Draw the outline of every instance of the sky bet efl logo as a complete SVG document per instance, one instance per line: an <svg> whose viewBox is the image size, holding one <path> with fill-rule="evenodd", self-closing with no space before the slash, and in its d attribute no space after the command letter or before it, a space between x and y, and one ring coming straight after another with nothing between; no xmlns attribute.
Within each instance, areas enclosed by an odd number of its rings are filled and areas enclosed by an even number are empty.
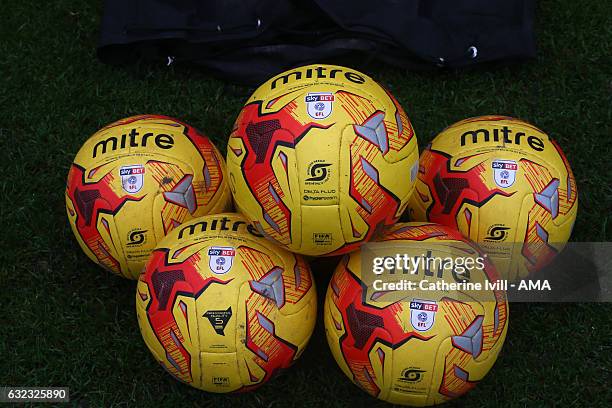
<svg viewBox="0 0 612 408"><path fill-rule="evenodd" d="M122 185L123 190L130 194L134 194L138 192L142 189L144 180L145 167L142 165L133 165L131 166L125 166L120 168L120 174Z"/></svg>
<svg viewBox="0 0 612 408"><path fill-rule="evenodd" d="M518 169L518 165L515 161L509 160L494 160L492 163L492 168L494 172L494 178L495 182L498 186L503 188L507 188L513 185L516 177L516 173Z"/></svg>
<svg viewBox="0 0 612 408"><path fill-rule="evenodd" d="M305 101L307 105L307 111L308 115L314 119L324 119L328 117L332 112L333 103L335 98L333 93L308 93L305 98Z"/></svg>
<svg viewBox="0 0 612 408"><path fill-rule="evenodd" d="M235 249L232 247L218 247L214 246L209 248L208 252L209 258L209 267L212 272L216 274L224 274L228 272L231 268L233 263L233 259L235 255Z"/></svg>
<svg viewBox="0 0 612 408"><path fill-rule="evenodd" d="M411 323L414 328L419 331L427 331L433 326L435 319L435 315L438 309L438 305L435 301L415 299L410 302Z"/></svg>

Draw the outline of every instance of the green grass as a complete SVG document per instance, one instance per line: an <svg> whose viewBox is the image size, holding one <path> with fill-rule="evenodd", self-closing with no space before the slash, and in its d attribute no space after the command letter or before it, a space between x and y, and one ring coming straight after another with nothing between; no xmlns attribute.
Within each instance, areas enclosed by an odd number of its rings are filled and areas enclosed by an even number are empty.
<svg viewBox="0 0 612 408"><path fill-rule="evenodd" d="M340 373L328 350L320 323L309 347L295 367L255 393L228 396L203 393L175 381L158 366L145 347L138 330L134 309L134 283L111 276L92 264L79 250L66 221L63 196L65 179L70 162L83 141L100 126L122 117L139 113L162 113L178 117L206 131L223 151L229 128L250 90L228 86L195 70L140 67L122 69L101 65L94 56L100 4L78 0L62 0L44 3L24 0L4 4L0 28L0 160L2 164L0 226L2 230L0 260L0 385L40 385L69 386L74 404L97 406L125 405L222 407L237 405L279 407L290 405L319 406L387 406L363 394ZM573 239L579 241L610 241L611 187L610 178L611 68L611 8L605 1L539 1L537 25L539 56L534 62L504 67L483 67L461 72L416 73L373 66L361 67L391 88L410 116L422 146L447 125L466 117L492 113L521 117L541 127L560 142L576 173L581 203ZM472 393L447 406L493 407L554 406L611 406L610 382L612 366L612 307L608 304L512 304L507 342L493 371ZM316 273L321 294L329 277L329 268L319 267Z"/></svg>

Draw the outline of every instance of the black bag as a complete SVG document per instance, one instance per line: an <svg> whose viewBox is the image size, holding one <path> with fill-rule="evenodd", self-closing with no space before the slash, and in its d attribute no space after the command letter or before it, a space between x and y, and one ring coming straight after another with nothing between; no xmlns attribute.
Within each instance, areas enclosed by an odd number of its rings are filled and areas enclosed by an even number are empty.
<svg viewBox="0 0 612 408"><path fill-rule="evenodd" d="M131 1L105 0L98 55L103 62L114 64L132 63L142 59L164 63L189 62L205 67L216 75L234 82L257 84L277 73L295 66L316 62L341 63L358 60L362 66L367 61L377 60L406 68L459 67L482 62L531 58L535 56L535 43L533 29L534 0L345 0L339 1L327 0L135 0Z"/></svg>

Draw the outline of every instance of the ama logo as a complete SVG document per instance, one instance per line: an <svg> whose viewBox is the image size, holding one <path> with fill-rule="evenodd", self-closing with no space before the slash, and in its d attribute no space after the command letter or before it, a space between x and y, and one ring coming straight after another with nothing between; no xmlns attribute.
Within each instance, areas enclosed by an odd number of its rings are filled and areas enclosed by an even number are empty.
<svg viewBox="0 0 612 408"><path fill-rule="evenodd" d="M495 160L492 162L492 166L494 173L494 178L495 182L498 186L503 188L507 188L513 185L515 181L518 166L516 162L511 160Z"/></svg>
<svg viewBox="0 0 612 408"><path fill-rule="evenodd" d="M217 247L215 246L208 249L209 263L209 267L212 272L216 274L224 274L230 271L233 263L233 259L235 255L235 249L232 247Z"/></svg>
<svg viewBox="0 0 612 408"><path fill-rule="evenodd" d="M414 299L410 303L411 323L414 328L419 331L427 331L432 327L435 321L435 315L438 309L438 304L434 301Z"/></svg>
<svg viewBox="0 0 612 408"><path fill-rule="evenodd" d="M325 119L332 113L333 103L335 99L333 93L308 93L305 98L305 102L307 106L307 111L308 115L314 119Z"/></svg>

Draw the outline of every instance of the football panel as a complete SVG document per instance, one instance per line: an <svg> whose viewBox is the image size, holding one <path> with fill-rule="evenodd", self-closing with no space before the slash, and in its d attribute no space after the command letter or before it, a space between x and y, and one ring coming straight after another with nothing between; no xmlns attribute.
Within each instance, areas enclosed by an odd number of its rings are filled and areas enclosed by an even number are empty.
<svg viewBox="0 0 612 408"><path fill-rule="evenodd" d="M240 391L248 391L256 389L264 384L263 379L266 379L267 373L255 360L250 358L243 352L237 351L237 361L239 372L243 386L243 387Z"/></svg>
<svg viewBox="0 0 612 408"><path fill-rule="evenodd" d="M275 322L275 333L281 338L294 345L304 344L308 341L313 332L316 321L317 313L317 306L315 293L313 292L301 301L302 308L298 311L289 315L282 314L282 309ZM294 358L299 358L296 354Z"/></svg>
<svg viewBox="0 0 612 408"><path fill-rule="evenodd" d="M394 111L390 108L384 109L387 113L392 115L391 117L395 119L394 121L390 120L387 126L387 130L389 134L390 144L390 152L384 156L388 162L393 163L400 160L404 160L410 156L416 154L418 162L418 145L414 129L406 113L397 100L387 89L384 89L393 105Z"/></svg>
<svg viewBox="0 0 612 408"><path fill-rule="evenodd" d="M496 301L472 302L463 305L452 302L446 302L442 304L452 335L446 337L441 343L436 355L436 360L430 394L432 403L442 402L459 396L471 390L488 372L495 362L500 351L503 346L508 326L508 305L504 298L503 292L495 292ZM464 309L459 311L456 306L460 306Z"/></svg>
<svg viewBox="0 0 612 408"><path fill-rule="evenodd" d="M341 215L345 241L349 243L357 243L369 239L376 233L379 226L393 223L403 212L414 187L414 180L418 163L418 152L415 148L413 153L405 158L394 163L387 162L381 154L378 147L367 140L355 136L354 130L350 126L345 129L340 159L343 171L340 188Z"/></svg>
<svg viewBox="0 0 612 408"><path fill-rule="evenodd" d="M98 232L91 236L91 234L84 234L78 229L77 224L79 220L76 210L71 198L66 193L66 207L70 225L74 235L79 245L85 254L94 262L102 266L113 273L117 274L121 276L121 265L119 261L120 255L114 247L109 247Z"/></svg>
<svg viewBox="0 0 612 408"><path fill-rule="evenodd" d="M388 357L389 363L392 367L390 379L385 391L384 399L391 403L415 406L429 405L432 382L435 376L435 359L440 342L445 337L441 334L427 340L412 339L407 343L393 350Z"/></svg>
<svg viewBox="0 0 612 408"><path fill-rule="evenodd" d="M290 315L301 310L307 302L311 301L312 298L316 298L317 294L315 284L312 273L308 264L303 257L296 254L289 253L285 253L283 257L283 264L286 266L283 271L283 279L285 294L285 303L281 309L281 313L285 315ZM272 251L276 248L270 248Z"/></svg>
<svg viewBox="0 0 612 408"><path fill-rule="evenodd" d="M168 151L166 155L174 158L173 163L185 163L191 169L189 173L193 175L192 184L198 206L191 216L196 217L212 213L214 208L227 209L231 203L231 198L229 197L226 167L224 159L212 141L206 136L193 127L176 119L177 124L182 125L182 134L189 143L183 143L182 138L180 144Z"/></svg>
<svg viewBox="0 0 612 408"><path fill-rule="evenodd" d="M436 362L435 366L434 377L431 384L428 404L438 404L458 397L467 393L475 387L485 377L496 362L499 351L498 349L488 352L481 358L476 360L469 354L454 346L452 338L446 338L440 343L440 347L436 352Z"/></svg>
<svg viewBox="0 0 612 408"><path fill-rule="evenodd" d="M237 316L240 322L245 322L237 327L237 339L239 347L237 351L237 360L245 360L245 364L250 368L253 364L263 369L264 375L257 375L256 370L249 370L249 381L245 383L245 390L257 388L265 383L281 369L289 367L297 353L298 347L279 336L276 327L277 323L284 318L281 314L275 300L270 299L271 292L277 292L273 290L261 294L256 291L261 287L251 282L242 286L239 299L244 299L244 303L240 308Z"/></svg>
<svg viewBox="0 0 612 408"><path fill-rule="evenodd" d="M238 352L220 352L222 351L206 352L202 351L199 353L200 369L202 374L201 379L197 387L209 392L226 393L238 390L243 387L242 380L240 373L240 368L237 361L238 356Z"/></svg>
<svg viewBox="0 0 612 408"><path fill-rule="evenodd" d="M117 230L114 217L110 214L100 212L95 215L96 218L91 222L95 225L75 229L75 232L79 234L78 239L83 241L90 251L94 254L95 258L91 258L95 262L112 272L121 276L132 279L124 252L120 244L119 234ZM110 204L105 200L98 200L98 204L110 209Z"/></svg>
<svg viewBox="0 0 612 408"><path fill-rule="evenodd" d="M455 218L457 225L457 229L467 237L475 242L479 242L479 235L481 231L480 209L476 203L465 202L459 209ZM480 243L481 247L482 243Z"/></svg>
<svg viewBox="0 0 612 408"><path fill-rule="evenodd" d="M338 102L339 108L345 111L347 117L345 123L354 130L350 141L364 139L377 148L387 163L394 163L418 152L418 148L414 131L405 113L394 98L378 85L376 90L372 88L360 89L353 87L337 90L335 94ZM378 97L377 91L382 91L382 96Z"/></svg>
<svg viewBox="0 0 612 408"><path fill-rule="evenodd" d="M340 312L332 298L332 290L331 283L328 287L324 304L323 318L328 345L333 356L338 365L347 377L351 377L350 369L342 355L340 347L340 339L346 334L346 328Z"/></svg>
<svg viewBox="0 0 612 408"><path fill-rule="evenodd" d="M125 258L120 243L114 219L115 215L120 212L122 208L127 202L139 199L126 196L118 196L112 186L113 177L108 174L93 182L89 182L86 178L86 173L90 175L96 170L87 171L77 165L73 164L69 172L66 190L67 208L69 220L74 233L82 248L87 247L84 251L95 262L120 275L129 276Z"/></svg>
<svg viewBox="0 0 612 408"><path fill-rule="evenodd" d="M196 299L188 293L186 296L177 295L171 309L173 318L176 325L176 333L170 333L173 343L178 346L177 341L181 343L181 346L190 354L190 362L189 367L192 380L194 384L200 383L202 373L199 369L198 358L198 352L201 348L200 340L197 334L201 322L198 322ZM175 367L177 362L173 359L171 349L166 345L166 350L167 354L166 359Z"/></svg>
<svg viewBox="0 0 612 408"><path fill-rule="evenodd" d="M299 189L300 205L305 206L326 206L339 204L339 182L343 170L339 162L339 153L341 149L342 129L342 121L328 128L313 128L299 142L295 147L296 155L296 168L297 172L290 176L296 177L299 183Z"/></svg>
<svg viewBox="0 0 612 408"><path fill-rule="evenodd" d="M362 217L367 218L389 204L388 196L394 196L381 185L381 173L387 170L388 165L382 156L379 147L366 139L355 135L355 130L349 124L344 131L340 160L342 165L343 177L341 185L341 201L344 206L362 208Z"/></svg>
<svg viewBox="0 0 612 408"><path fill-rule="evenodd" d="M417 178L414 186L414 190L408 201L407 209L410 221L427 221L427 208L433 204L433 197L429 186L418 177Z"/></svg>
<svg viewBox="0 0 612 408"><path fill-rule="evenodd" d="M298 216L300 206L295 204L299 199L295 185L292 181L293 173L289 173L296 168L295 162L289 162L290 156L283 150L276 151L276 146L288 143L292 147L293 137L288 131L274 132L274 142L273 147L269 147L267 142L273 135L269 132L262 130L251 136L252 141L248 141L248 136L240 136L234 132L230 137L227 160L231 187L233 191L237 208L267 236L283 245L290 245L292 241L292 219ZM282 185L289 186L283 190Z"/></svg>
<svg viewBox="0 0 612 408"><path fill-rule="evenodd" d="M198 335L200 346L199 351L211 353L234 353L237 347L236 328L238 324L237 313L240 303L239 295L241 286L246 284L243 279L236 277L215 275L208 270L210 261L205 255L209 247L207 247L200 252L201 259L198 263L198 271L206 280L215 277L224 281L209 285L203 293L197 299L197 314L194 318L198 320ZM235 256L234 262L239 262L240 254ZM226 247L224 244L218 247ZM239 267L238 263L234 268Z"/></svg>
<svg viewBox="0 0 612 408"><path fill-rule="evenodd" d="M147 346L156 359L168 373L180 381L197 386L200 379L199 361L198 356L199 346L197 336L197 323L193 318L195 314L195 301L188 296L177 296L171 305L166 305L162 311L152 308L152 293L149 288L149 283L145 280L139 280L136 296L136 305L138 320L142 336Z"/></svg>
<svg viewBox="0 0 612 408"><path fill-rule="evenodd" d="M290 249L302 254L314 256L326 255L340 248L345 244L344 237L343 228L339 214L339 209L338 205L331 205L327 206L301 206L301 233L300 246L291 245ZM308 219L308 223L303 221Z"/></svg>
<svg viewBox="0 0 612 408"><path fill-rule="evenodd" d="M202 180L197 181L197 176L192 168L183 163L156 161L148 162L153 177L158 186L158 191L153 198L152 209L152 215L153 231L158 241L183 222L199 216L206 215L209 209L204 206L210 203L202 198Z"/></svg>
<svg viewBox="0 0 612 408"><path fill-rule="evenodd" d="M199 334L203 327L202 320L206 320L209 316L202 316L197 303L203 298L202 294L212 287L224 285L229 283L216 277L204 277L198 272L199 253L195 252L181 262L169 263L168 257L177 252L167 249L161 249L153 252L145 273L141 279L147 282L151 299L147 309L147 318L158 341L162 344L165 351L165 358L164 363L169 372L183 381L193 383L197 386L192 376L199 378L199 372L200 362L196 360L200 352L208 343L202 343ZM204 323L210 324L208 320Z"/></svg>
<svg viewBox="0 0 612 408"><path fill-rule="evenodd" d="M99 235L88 238L88 244L94 251L100 263L119 275L129 279L136 279L137 276L133 275L130 270L130 263L126 256L125 251L120 242L120 233L118 230L116 220L112 214L100 213L98 217L96 229Z"/></svg>

